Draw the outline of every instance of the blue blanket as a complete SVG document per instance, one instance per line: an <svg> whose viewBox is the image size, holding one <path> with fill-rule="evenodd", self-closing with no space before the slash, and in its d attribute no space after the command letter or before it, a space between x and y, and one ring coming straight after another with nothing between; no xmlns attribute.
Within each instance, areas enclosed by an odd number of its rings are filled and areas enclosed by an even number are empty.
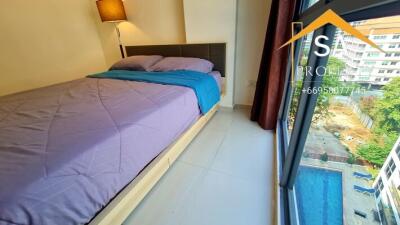
<svg viewBox="0 0 400 225"><path fill-rule="evenodd" d="M88 77L93 78L104 78L135 81L154 83L170 85L174 85L188 87L194 90L197 97L199 106L202 114L206 114L220 99L220 94L218 86L214 78L207 74L199 72L191 71L180 71L158 72L130 71L124 70L115 70L101 73L88 76Z"/></svg>

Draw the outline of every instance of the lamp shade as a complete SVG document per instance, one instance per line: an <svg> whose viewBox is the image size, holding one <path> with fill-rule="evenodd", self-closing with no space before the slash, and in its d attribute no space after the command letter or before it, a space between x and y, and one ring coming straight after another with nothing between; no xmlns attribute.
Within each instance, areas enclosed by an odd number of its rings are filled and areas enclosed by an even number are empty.
<svg viewBox="0 0 400 225"><path fill-rule="evenodd" d="M96 3L101 19L104 22L115 22L128 20L127 19L125 12L124 7L122 0L97 0Z"/></svg>

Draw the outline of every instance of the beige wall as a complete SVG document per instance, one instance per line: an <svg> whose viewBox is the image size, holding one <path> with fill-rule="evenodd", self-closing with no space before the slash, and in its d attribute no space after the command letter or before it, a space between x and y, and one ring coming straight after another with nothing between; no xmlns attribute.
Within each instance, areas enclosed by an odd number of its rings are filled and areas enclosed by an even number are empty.
<svg viewBox="0 0 400 225"><path fill-rule="evenodd" d="M0 95L16 92L79 78L91 73L104 70L120 58L117 39L114 27L111 23L101 23L94 0L71 0L67 1L47 0L35 1L15 0L7 2L7 7L0 7L0 27L4 35L0 35L0 65L1 71ZM258 71L269 10L270 0L124 0L128 21L120 24L123 44L130 45L223 42L227 42L227 80L226 95L222 102L224 106L233 106L233 104L242 104L251 105L254 92L253 85L257 78Z"/></svg>
<svg viewBox="0 0 400 225"><path fill-rule="evenodd" d="M237 27L236 60L235 95L234 100L235 104L248 105L252 105L255 90L255 86L258 75L261 58L268 19L271 0L238 0L238 20Z"/></svg>
<svg viewBox="0 0 400 225"><path fill-rule="evenodd" d="M185 43L185 30L183 8L183 0L125 0L124 4L128 20L127 22L120 23L119 27L121 31L121 38L124 45L140 45L163 44L180 44ZM105 52L106 61L108 65L112 65L116 61L120 59L120 55L117 43L116 35L113 24L103 23L99 25L100 34Z"/></svg>
<svg viewBox="0 0 400 225"><path fill-rule="evenodd" d="M29 1L25 0L8 1L0 9L0 26L1 30L0 41L0 66L1 70L0 85L0 95L4 95L83 77L88 74L103 70L106 68L103 52L94 21L94 15L89 1L77 0L70 0L66 1L52 0Z"/></svg>
<svg viewBox="0 0 400 225"><path fill-rule="evenodd" d="M235 57L236 23L236 8L237 0L184 0L185 25L186 35L186 39L188 43L202 43L223 42L227 42L227 56L226 79L226 96L222 99L221 104L227 107L233 107L234 78L235 74Z"/></svg>

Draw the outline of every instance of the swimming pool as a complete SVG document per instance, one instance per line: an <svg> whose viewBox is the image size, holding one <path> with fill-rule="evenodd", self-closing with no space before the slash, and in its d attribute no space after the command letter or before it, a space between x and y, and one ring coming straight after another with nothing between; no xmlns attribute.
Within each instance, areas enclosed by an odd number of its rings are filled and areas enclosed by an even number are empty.
<svg viewBox="0 0 400 225"><path fill-rule="evenodd" d="M330 170L307 167L301 166L297 178L295 186L299 219L300 225L343 225L343 207L342 184L342 173Z"/></svg>

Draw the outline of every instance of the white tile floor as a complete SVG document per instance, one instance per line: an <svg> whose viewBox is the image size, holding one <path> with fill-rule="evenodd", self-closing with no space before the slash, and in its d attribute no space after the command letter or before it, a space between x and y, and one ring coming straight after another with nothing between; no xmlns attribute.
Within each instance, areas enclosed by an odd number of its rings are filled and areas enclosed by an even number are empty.
<svg viewBox="0 0 400 225"><path fill-rule="evenodd" d="M272 224L273 164L273 133L269 131L264 131L248 119L249 110L227 110L221 109L191 144L171 168L136 209L123 224L126 225L265 225Z"/></svg>

